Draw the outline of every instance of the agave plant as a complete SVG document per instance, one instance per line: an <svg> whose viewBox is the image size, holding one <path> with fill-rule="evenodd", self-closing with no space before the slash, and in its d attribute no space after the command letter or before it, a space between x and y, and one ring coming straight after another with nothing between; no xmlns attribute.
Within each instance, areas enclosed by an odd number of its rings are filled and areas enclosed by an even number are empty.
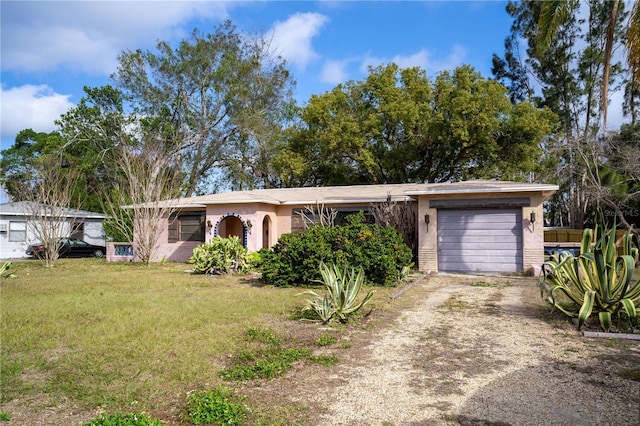
<svg viewBox="0 0 640 426"><path fill-rule="evenodd" d="M360 302L357 302L358 295L364 282L364 272L361 266L357 271L352 267L349 271L347 267L341 268L334 264L327 265L321 262L320 271L322 278L322 283L325 287L325 293L322 297L312 290L308 290L302 293L311 296L308 300L304 310L313 310L321 319L324 323L328 323L335 319L345 322L351 314L355 313L370 301L373 296L373 292L369 292Z"/></svg>
<svg viewBox="0 0 640 426"><path fill-rule="evenodd" d="M640 279L633 280L634 267L638 259L638 248L633 245L633 235L630 229L622 237L619 256L615 241L615 225L609 230L596 225L595 233L592 229L585 229L581 243L581 254L577 257L565 252L555 255L548 261L543 264L543 283L548 285L548 300L552 305L571 317L577 317L579 330L592 313L598 313L601 327L606 331L610 329L612 317L623 307L630 319L637 315L637 306L640 302ZM558 299L560 295L567 296L568 304Z"/></svg>
<svg viewBox="0 0 640 426"><path fill-rule="evenodd" d="M15 278L16 276L12 272L8 271L12 264L13 263L8 261L6 262L0 266L0 278Z"/></svg>

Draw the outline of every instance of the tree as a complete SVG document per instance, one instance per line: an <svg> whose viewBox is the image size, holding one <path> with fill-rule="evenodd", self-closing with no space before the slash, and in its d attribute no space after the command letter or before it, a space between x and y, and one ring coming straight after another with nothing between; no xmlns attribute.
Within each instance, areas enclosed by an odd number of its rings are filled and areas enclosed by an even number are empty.
<svg viewBox="0 0 640 426"><path fill-rule="evenodd" d="M600 60L593 56L591 64L602 64L601 95L602 128L606 129L609 86L611 82L612 70L615 66L612 62L615 46L624 40L621 33L620 23L625 19L624 4L618 0L602 2L591 0L589 18L590 30L587 34L589 38L594 35L604 39L600 44ZM569 20L572 14L576 13L576 9L579 4L578 0L556 0L541 2L541 10L539 20L539 32L535 41L537 54L542 55L549 48L557 34L561 25ZM631 70L631 83L640 81L638 77L640 73L638 67L640 56L640 19L637 1L633 3L631 16L626 27L627 62Z"/></svg>
<svg viewBox="0 0 640 426"><path fill-rule="evenodd" d="M577 228L582 226L594 200L587 183L595 171L588 168L604 160L599 157L598 162L584 161L588 157L592 158L596 151L586 154L603 138L599 136L606 125L606 114L610 85L619 83L624 70L621 64L612 62L614 48L622 43L624 30L622 23L626 16L622 2L588 1L589 12L586 20L578 19L580 3L574 0L541 2L534 1L508 2L507 10L514 20L508 40L526 40L526 54L518 56L519 62L510 61L515 55L513 51L518 45L506 44L507 50L504 61L494 55L494 75L505 84L512 77L520 80L511 83L509 87L540 86L533 98L538 106L547 106L558 115L561 121L561 128L545 146L546 164L550 167L542 178L557 182L561 189L551 200L552 216L558 220L554 225L562 224ZM629 94L629 108L634 108L634 91Z"/></svg>
<svg viewBox="0 0 640 426"><path fill-rule="evenodd" d="M62 116L58 123L66 140L65 149L84 152L95 161L94 177L98 177L103 185L101 202L102 210L111 217L104 225L112 239L133 242L135 258L148 264L155 259L154 254L164 221L168 220L174 206L168 201L179 196L183 174L177 157L172 155L166 141L166 127L164 121L157 118L125 113L124 102L121 91L109 86L98 88L85 88L86 95L77 106Z"/></svg>
<svg viewBox="0 0 640 426"><path fill-rule="evenodd" d="M34 174L22 182L19 192L19 199L23 201L24 213L27 219L27 225L36 240L42 243L44 248L39 258L44 266L53 267L59 256L62 239L70 234L75 226L71 207L74 203L74 189L77 185L78 175L76 170L60 166L61 162L61 156L54 154L45 154L35 159L29 165Z"/></svg>
<svg viewBox="0 0 640 426"><path fill-rule="evenodd" d="M33 177L39 174L39 165L37 159L54 154L60 154L60 165L68 166L69 162L68 156L61 153L61 149L64 144L64 140L58 132L47 133L43 132L36 132L31 129L25 129L18 133L12 146L1 152L0 165L0 182L13 201L22 201L24 197L29 195L29 191L24 191L25 182L33 182ZM76 191L81 187L73 189Z"/></svg>
<svg viewBox="0 0 640 426"><path fill-rule="evenodd" d="M292 105L291 94L292 82L283 60L270 54L267 41L259 37L247 37L241 33L227 20L212 34L203 34L196 30L189 39L181 41L175 50L167 42L159 41L155 51L126 51L119 55L117 72L111 75L133 114L155 120L157 128L162 131L164 148L169 157L178 158L184 173L183 194L191 195L203 189L218 167L226 166L231 170L238 157L237 152L249 142L259 144L273 139L274 124L282 116L281 111Z"/></svg>
<svg viewBox="0 0 640 426"><path fill-rule="evenodd" d="M528 103L513 105L508 98L506 88L495 81L485 79L469 66L460 67L453 71L440 73L432 84L420 68L400 69L395 63L373 69L364 81L346 83L323 95L313 96L301 114L302 123L292 134L286 154L291 165L290 171L302 185L330 185L376 183L435 182L487 177L523 180L529 174L521 172L537 166L531 159L541 154L540 144L544 136L552 131L554 118L548 111L535 109Z"/></svg>
<svg viewBox="0 0 640 426"><path fill-rule="evenodd" d="M111 225L129 241L133 242L134 255L136 259L148 265L156 259L155 253L161 233L175 208L175 200L179 193L180 188L179 179L175 179L175 168L170 167L170 163L165 153L155 144L145 146L143 150L139 151L127 146L117 147L114 151L114 161L120 172L115 178L114 197L105 201L105 210L112 216Z"/></svg>

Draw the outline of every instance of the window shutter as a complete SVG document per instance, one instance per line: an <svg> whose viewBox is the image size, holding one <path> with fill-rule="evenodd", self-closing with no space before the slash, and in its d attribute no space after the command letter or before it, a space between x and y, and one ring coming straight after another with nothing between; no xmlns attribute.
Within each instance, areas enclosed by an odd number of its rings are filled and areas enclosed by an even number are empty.
<svg viewBox="0 0 640 426"><path fill-rule="evenodd" d="M169 218L168 223L168 243L175 243L178 241L179 227L179 220L177 216L173 215Z"/></svg>

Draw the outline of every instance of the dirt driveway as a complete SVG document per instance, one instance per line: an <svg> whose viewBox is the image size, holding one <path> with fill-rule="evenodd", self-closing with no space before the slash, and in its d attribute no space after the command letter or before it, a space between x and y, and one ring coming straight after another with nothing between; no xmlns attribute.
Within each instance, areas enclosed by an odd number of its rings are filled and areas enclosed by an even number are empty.
<svg viewBox="0 0 640 426"><path fill-rule="evenodd" d="M291 372L286 378L262 385L250 393L275 396L281 404L306 408L296 423L316 425L640 425L640 342L627 340L591 339L583 337L562 316L550 313L548 306L541 301L536 278L440 275L424 279L400 297L406 305L389 326L357 331L350 337L349 350L336 349L341 363L329 369L319 368Z"/></svg>

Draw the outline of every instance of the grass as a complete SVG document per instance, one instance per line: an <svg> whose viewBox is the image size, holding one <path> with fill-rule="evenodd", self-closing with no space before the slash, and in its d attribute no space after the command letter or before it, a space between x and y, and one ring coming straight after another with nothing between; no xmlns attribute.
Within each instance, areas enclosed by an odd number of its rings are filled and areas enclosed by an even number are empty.
<svg viewBox="0 0 640 426"><path fill-rule="evenodd" d="M134 264L109 264L97 259L71 259L59 261L53 269L47 269L34 262L15 262L13 270L18 278L0 281L2 344L0 355L2 402L32 394L47 394L52 400L70 398L86 408L102 407L111 411L124 410L138 402L144 410L161 407L169 400L168 395L184 395L191 390L202 388L216 379L225 357L240 350L246 330L259 330L261 324L273 317L285 318L288 312L302 308L304 301L294 296L300 289L286 289L262 286L245 278L221 278L186 274L186 264L155 265L150 268Z"/></svg>
<svg viewBox="0 0 640 426"><path fill-rule="evenodd" d="M131 409L164 419L171 413L186 411L191 394L224 384L236 386L221 376L234 369L248 374L258 370L256 377L275 377L297 360L329 367L339 361L335 355L310 355L319 346L336 344L337 340L310 321L300 321L305 299L298 296L300 288L275 288L244 276L229 277L193 275L184 272L190 265L173 263L159 264L148 267L136 264L108 263L99 259L62 259L52 268L43 268L38 262L24 261L11 265L16 278L0 280L0 325L2 332L0 359L1 404L17 399L35 401L34 412L64 402L88 411L96 410L113 415L129 413ZM253 406L250 400L245 403L252 407L252 418L263 424L290 424L287 417L308 408L280 406L273 400L269 407ZM378 288L370 305L377 310L386 310L388 297L395 289ZM332 333L343 333L345 325L332 329Z"/></svg>

